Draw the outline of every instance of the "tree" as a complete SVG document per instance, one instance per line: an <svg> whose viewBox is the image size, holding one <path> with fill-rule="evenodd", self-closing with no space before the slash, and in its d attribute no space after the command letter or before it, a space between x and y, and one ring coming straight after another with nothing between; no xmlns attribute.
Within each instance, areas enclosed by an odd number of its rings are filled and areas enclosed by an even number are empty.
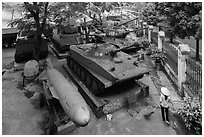
<svg viewBox="0 0 204 137"><path fill-rule="evenodd" d="M11 12L11 21L14 20L15 17L16 19L15 14L20 14L22 12L21 8L21 4L19 3L14 4L5 2L2 2L2 10L5 10ZM12 25L11 27L13 27Z"/></svg>
<svg viewBox="0 0 204 137"><path fill-rule="evenodd" d="M109 11L119 4L116 2L110 2L112 3L104 2L88 2L90 3L84 2L69 2L68 4L71 11L77 16L77 15L82 17L87 17L87 16L92 19L92 23L91 27L95 27L93 28L100 30L98 31L104 32L103 27L102 13L106 11ZM86 40L88 43L89 41L89 34L91 29L89 29L88 33L87 31L85 28ZM83 24L86 25L86 24L87 23ZM85 20L84 21L85 23Z"/></svg>
<svg viewBox="0 0 204 137"><path fill-rule="evenodd" d="M155 27L158 21L158 18L157 13L155 9L155 5L152 3L146 3L146 7L145 5L141 10L141 11L140 15L142 20L146 22L150 25L155 25Z"/></svg>
<svg viewBox="0 0 204 137"><path fill-rule="evenodd" d="M167 22L168 24L171 28L172 33L182 39L187 38L194 37L196 40L196 60L199 60L199 39L196 38L196 34L199 28L201 20L201 16L202 4L201 2L163 2L161 3L155 3L155 10L157 10L160 15L164 15L167 19Z"/></svg>
<svg viewBox="0 0 204 137"><path fill-rule="evenodd" d="M48 34L53 32L50 30L52 30L47 22L47 18L49 9L48 2L38 2L40 3L35 2L31 3L25 2L22 4L23 12L23 16L20 18L14 19L13 21L9 22L9 25L13 26L17 26L18 29L21 30L25 31L36 30L36 34L35 35L38 42L34 47L33 55L34 59L38 61L39 59L41 42L42 34L45 34L45 36L51 36Z"/></svg>
<svg viewBox="0 0 204 137"><path fill-rule="evenodd" d="M202 40L202 22L201 20L199 27L195 36L196 42L196 58L195 56L196 60L199 60L199 40ZM201 14L200 15L201 17Z"/></svg>

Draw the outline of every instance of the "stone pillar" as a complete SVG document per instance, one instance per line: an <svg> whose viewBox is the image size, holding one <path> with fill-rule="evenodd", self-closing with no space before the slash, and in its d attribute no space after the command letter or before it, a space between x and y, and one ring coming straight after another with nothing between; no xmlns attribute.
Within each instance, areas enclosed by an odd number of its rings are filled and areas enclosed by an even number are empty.
<svg viewBox="0 0 204 137"><path fill-rule="evenodd" d="M179 91L183 92L182 91L182 82L183 84L186 80L186 73L185 75L186 69L186 60L188 57L190 53L190 50L189 45L185 44L179 44L178 47L178 85Z"/></svg>
<svg viewBox="0 0 204 137"><path fill-rule="evenodd" d="M165 35L164 31L159 31L158 34L158 49L162 50L163 42Z"/></svg>
<svg viewBox="0 0 204 137"><path fill-rule="evenodd" d="M137 29L138 27L138 20L135 20L135 25Z"/></svg>
<svg viewBox="0 0 204 137"><path fill-rule="evenodd" d="M83 29L81 25L80 28L80 32L83 33Z"/></svg>
<svg viewBox="0 0 204 137"><path fill-rule="evenodd" d="M143 22L143 28L147 27L147 23L145 22ZM143 36L147 35L146 34L146 29L143 29Z"/></svg>
<svg viewBox="0 0 204 137"><path fill-rule="evenodd" d="M151 40L151 33L153 30L153 25L149 25L148 32L148 37L149 43L153 42Z"/></svg>
<svg viewBox="0 0 204 137"><path fill-rule="evenodd" d="M143 27L142 24L143 21L141 20L139 20L139 27L142 28Z"/></svg>

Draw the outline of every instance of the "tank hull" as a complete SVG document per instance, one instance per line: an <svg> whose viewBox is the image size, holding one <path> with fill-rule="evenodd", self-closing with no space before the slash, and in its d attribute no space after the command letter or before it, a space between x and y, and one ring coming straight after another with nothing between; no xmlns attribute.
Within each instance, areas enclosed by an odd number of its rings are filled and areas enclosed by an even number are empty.
<svg viewBox="0 0 204 137"><path fill-rule="evenodd" d="M17 36L18 32L18 30L14 28L3 28L2 31L2 46L3 48L7 47L11 47L15 45L14 44L16 41Z"/></svg>
<svg viewBox="0 0 204 137"><path fill-rule="evenodd" d="M93 44L85 44L83 49L83 45L76 46L76 45L71 46L69 51L69 55L67 59L67 65L73 72L77 74L77 75L85 84L86 85L91 88L91 89L94 94L98 94L104 91L104 89L116 84L130 80L137 79L139 79L143 77L143 75L149 73L150 70L146 68L145 64L141 63L136 64L134 63L138 60L135 58L133 58L129 55L123 52L119 52L117 53L117 57L112 58L108 53L110 50L114 50L115 48L109 45L103 44L98 44L98 47L93 47L92 48Z"/></svg>
<svg viewBox="0 0 204 137"><path fill-rule="evenodd" d="M27 38L29 39L19 39L16 44L16 51L14 56L16 64L17 63L19 63L28 61L32 59L34 59L33 54L34 48L38 43L37 39ZM42 38L41 40L41 44L40 49L39 59L45 59L47 57L48 53L48 42L47 40Z"/></svg>
<svg viewBox="0 0 204 137"><path fill-rule="evenodd" d="M70 45L79 44L83 43L82 39L80 38L80 34L76 32L72 34L65 34L59 33L57 29L54 29L53 32L53 42L56 48L60 53L64 52L68 50Z"/></svg>

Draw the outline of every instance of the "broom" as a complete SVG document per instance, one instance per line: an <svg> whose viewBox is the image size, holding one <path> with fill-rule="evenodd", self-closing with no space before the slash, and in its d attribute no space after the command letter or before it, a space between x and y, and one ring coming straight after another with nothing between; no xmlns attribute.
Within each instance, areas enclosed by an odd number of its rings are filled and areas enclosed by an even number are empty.
<svg viewBox="0 0 204 137"><path fill-rule="evenodd" d="M144 118L147 120L149 120L151 116L157 108L159 106L156 106L152 111L144 115Z"/></svg>

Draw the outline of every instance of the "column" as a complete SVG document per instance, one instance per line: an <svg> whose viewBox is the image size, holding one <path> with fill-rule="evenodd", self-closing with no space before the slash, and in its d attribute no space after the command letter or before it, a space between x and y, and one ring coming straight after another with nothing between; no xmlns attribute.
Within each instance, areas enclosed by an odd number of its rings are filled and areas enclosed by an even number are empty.
<svg viewBox="0 0 204 137"><path fill-rule="evenodd" d="M139 27L142 28L142 22L144 21L140 20L139 21Z"/></svg>
<svg viewBox="0 0 204 137"><path fill-rule="evenodd" d="M134 20L136 21L136 28L139 28L139 24L138 20Z"/></svg>
<svg viewBox="0 0 204 137"><path fill-rule="evenodd" d="M153 25L149 25L148 32L148 37L149 43L153 42L151 40L151 33L153 30Z"/></svg>
<svg viewBox="0 0 204 137"><path fill-rule="evenodd" d="M158 49L162 50L163 42L165 35L164 31L159 31L158 34Z"/></svg>
<svg viewBox="0 0 204 137"><path fill-rule="evenodd" d="M144 28L148 25L147 24L146 22L143 22L143 28ZM145 32L146 29L143 29L143 36L147 35L146 34L146 30Z"/></svg>
<svg viewBox="0 0 204 137"><path fill-rule="evenodd" d="M189 45L185 44L179 44L178 49L178 87L180 92L184 92L180 89L182 89L182 82L183 84L186 80L186 72L185 74L186 70L186 60L188 57L190 53L190 50Z"/></svg>

